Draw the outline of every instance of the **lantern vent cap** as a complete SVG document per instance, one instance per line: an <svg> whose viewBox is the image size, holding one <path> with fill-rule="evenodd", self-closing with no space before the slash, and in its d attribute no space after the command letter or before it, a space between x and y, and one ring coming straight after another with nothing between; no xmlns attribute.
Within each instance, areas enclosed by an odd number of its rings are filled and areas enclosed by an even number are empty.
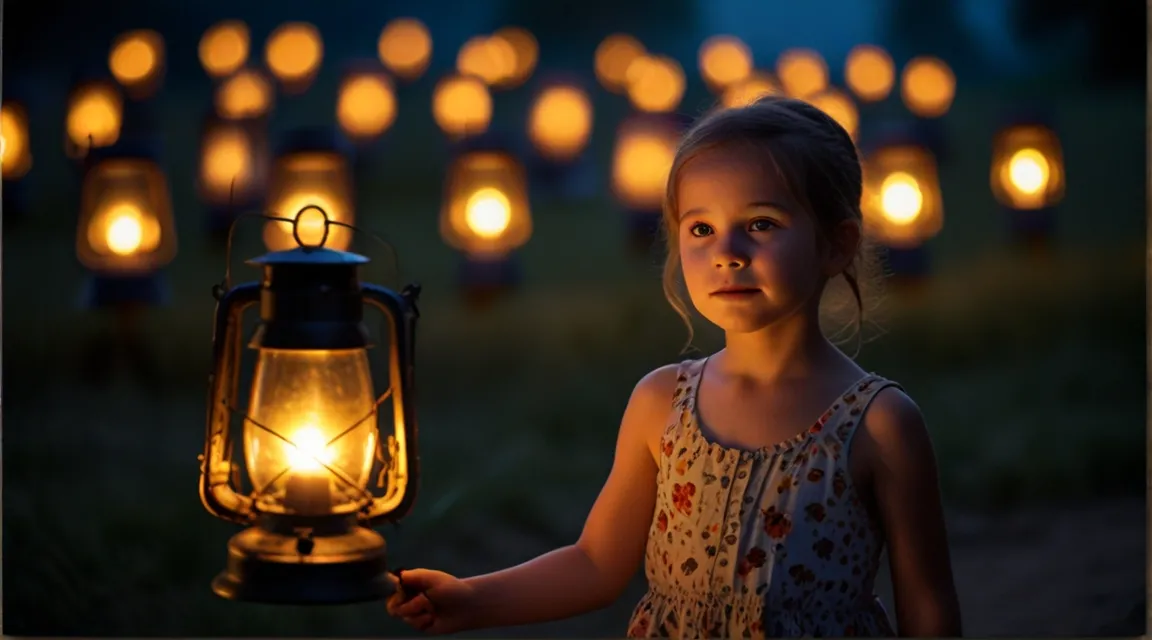
<svg viewBox="0 0 1152 640"><path fill-rule="evenodd" d="M359 265L368 263L371 259L359 254L321 247L298 247L290 250L273 252L248 260L247 264L257 266L286 265Z"/></svg>

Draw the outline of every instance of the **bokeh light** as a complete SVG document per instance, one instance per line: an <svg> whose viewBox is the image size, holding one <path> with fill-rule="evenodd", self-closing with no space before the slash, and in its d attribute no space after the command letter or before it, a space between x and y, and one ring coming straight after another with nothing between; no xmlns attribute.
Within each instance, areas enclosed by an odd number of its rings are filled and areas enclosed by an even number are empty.
<svg viewBox="0 0 1152 640"><path fill-rule="evenodd" d="M539 45L534 35L526 29L520 27L511 26L501 28L494 33L492 38L506 42L511 48L514 54L514 65L511 73L497 81L496 85L500 88L508 89L521 85L532 75L535 70L539 53Z"/></svg>
<svg viewBox="0 0 1152 640"><path fill-rule="evenodd" d="M627 91L630 102L640 111L657 113L673 111L681 104L686 87L686 80L683 70L677 61L667 56L658 56L642 55L631 62L626 73Z"/></svg>
<svg viewBox="0 0 1152 640"><path fill-rule="evenodd" d="M131 31L123 34L115 40L110 51L108 61L109 69L118 82L134 97L143 97L149 95L155 90L157 82L163 71L165 62L164 40L158 32L148 29Z"/></svg>
<svg viewBox="0 0 1152 640"><path fill-rule="evenodd" d="M229 119L243 119L265 116L271 109L275 94L271 81L256 69L243 69L230 77L218 86L215 99L216 112L222 117Z"/></svg>
<svg viewBox="0 0 1152 640"><path fill-rule="evenodd" d="M382 63L397 77L405 81L415 80L425 72L430 62L433 43L430 31L422 22L414 18L395 18L384 27L378 40L378 54Z"/></svg>
<svg viewBox="0 0 1152 640"><path fill-rule="evenodd" d="M864 44L857 46L850 50L845 65L845 80L850 90L863 102L875 102L885 99L891 92L895 79L895 67L891 56L883 49L877 46Z"/></svg>
<svg viewBox="0 0 1152 640"><path fill-rule="evenodd" d="M536 97L530 109L528 125L528 135L535 147L544 157L559 161L571 160L586 147L592 128L593 120L593 108L589 96L581 88L571 85L557 85L546 88Z"/></svg>
<svg viewBox="0 0 1152 640"><path fill-rule="evenodd" d="M110 82L92 81L78 86L71 95L67 114L66 129L68 140L80 155L84 155L89 147L104 147L116 143L119 138L123 114L123 102L117 87Z"/></svg>
<svg viewBox="0 0 1152 640"><path fill-rule="evenodd" d="M490 123L492 112L492 100L487 86L479 77L463 75L450 75L440 80L434 89L432 107L434 119L443 132L454 137L473 135L484 132Z"/></svg>
<svg viewBox="0 0 1152 640"><path fill-rule="evenodd" d="M816 51L809 49L793 49L783 52L778 58L776 68L776 74L785 92L791 97L805 99L822 91L827 88L829 82L827 66L822 56Z"/></svg>
<svg viewBox="0 0 1152 640"><path fill-rule="evenodd" d="M366 71L351 74L345 78L340 88L337 105L337 119L342 129L353 139L366 139L380 135L392 125L396 116L397 104L391 83L383 72L377 73Z"/></svg>
<svg viewBox="0 0 1152 640"><path fill-rule="evenodd" d="M198 53L201 64L207 74L213 78L224 78L238 71L248 60L250 53L250 32L248 26L241 20L227 20L218 23L206 30L199 43Z"/></svg>
<svg viewBox="0 0 1152 640"><path fill-rule="evenodd" d="M947 113L950 108L955 95L956 85L955 77L950 67L941 59L929 56L913 58L905 67L902 74L901 85L902 98L908 109L917 116L928 118L939 117Z"/></svg>
<svg viewBox="0 0 1152 640"><path fill-rule="evenodd" d="M782 90L777 82L770 74L759 71L754 71L747 77L728 86L721 95L721 103L724 108L734 108L746 106L751 104L761 97L769 95L782 95Z"/></svg>
<svg viewBox="0 0 1152 640"><path fill-rule="evenodd" d="M496 85L508 78L512 77L516 69L516 51L510 43L502 38L483 35L468 39L461 47L457 55L456 67L458 74L478 77L490 86Z"/></svg>
<svg viewBox="0 0 1152 640"><path fill-rule="evenodd" d="M268 38L265 50L265 60L269 69L289 92L300 92L317 73L323 58L323 44L319 31L313 25L303 22L290 22L277 27Z"/></svg>
<svg viewBox="0 0 1152 640"><path fill-rule="evenodd" d="M595 49L594 70L598 80L605 89L615 93L625 93L627 89L627 71L634 60L639 57L645 55L646 49L637 39L627 34L618 33L607 36Z"/></svg>
<svg viewBox="0 0 1152 640"><path fill-rule="evenodd" d="M846 93L835 88L830 87L811 97L808 101L839 123L854 141L857 137L859 126L859 112L851 97Z"/></svg>
<svg viewBox="0 0 1152 640"><path fill-rule="evenodd" d="M753 69L752 50L738 37L727 35L718 35L706 39L701 46L698 55L698 64L701 75L712 91L721 92L732 84L743 80L751 74Z"/></svg>

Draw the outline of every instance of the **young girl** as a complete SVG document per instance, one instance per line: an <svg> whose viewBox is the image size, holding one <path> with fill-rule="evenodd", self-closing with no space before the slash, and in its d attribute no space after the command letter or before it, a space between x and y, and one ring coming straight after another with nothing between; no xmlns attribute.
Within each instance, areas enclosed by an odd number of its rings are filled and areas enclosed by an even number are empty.
<svg viewBox="0 0 1152 640"><path fill-rule="evenodd" d="M717 112L699 121L681 142L670 176L665 213L669 250L663 284L673 307L689 321L679 289L684 287L696 311L726 332L726 348L706 358L658 368L638 382L623 416L612 469L577 542L515 567L465 580L426 569L401 572L403 589L388 602L389 611L417 629L437 633L551 621L609 606L623 591L644 558L650 589L635 608L626 631L629 637L893 636L956 637L961 631L932 448L920 411L895 383L864 371L820 331L820 307L826 284L840 276L852 292L860 321L861 169L852 140L835 121L804 101L767 97L748 107ZM883 549L888 551L895 598L895 630L872 588Z"/></svg>

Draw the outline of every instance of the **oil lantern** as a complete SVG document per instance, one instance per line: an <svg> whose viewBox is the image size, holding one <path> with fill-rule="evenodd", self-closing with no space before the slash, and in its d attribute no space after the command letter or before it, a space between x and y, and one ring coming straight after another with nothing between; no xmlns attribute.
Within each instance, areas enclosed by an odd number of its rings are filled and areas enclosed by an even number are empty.
<svg viewBox="0 0 1152 640"><path fill-rule="evenodd" d="M118 86L112 79L101 77L86 77L78 80L69 95L65 123L65 151L67 156L74 159L84 158L92 149L113 145L120 137L124 110L123 99Z"/></svg>
<svg viewBox="0 0 1152 640"><path fill-rule="evenodd" d="M201 200L208 208L208 225L210 234L218 238L224 237L240 213L262 207L268 181L270 166L266 121L262 118L228 119L213 111L206 115L201 134L199 167L197 184Z"/></svg>
<svg viewBox="0 0 1152 640"><path fill-rule="evenodd" d="M0 171L2 171L3 218L5 227L23 219L27 212L27 191L25 177L32 167L32 158L29 135L29 126L27 109L20 101L5 98L0 109Z"/></svg>
<svg viewBox="0 0 1152 640"><path fill-rule="evenodd" d="M345 72L339 86L336 109L336 118L346 138L357 146L363 146L376 140L392 126L397 114L397 102L392 81L382 64L374 60L353 62Z"/></svg>
<svg viewBox="0 0 1152 640"><path fill-rule="evenodd" d="M460 275L461 285L470 301L481 304L517 283L520 276L512 253L531 239L532 225L525 169L519 160L502 144L490 135L471 140L462 147L448 169L440 221L441 234L446 243L462 252L464 256Z"/></svg>
<svg viewBox="0 0 1152 640"><path fill-rule="evenodd" d="M629 243L634 253L646 258L650 256L662 219L662 209L670 170L672 166L679 138L688 124L682 118L667 114L637 114L621 122L618 128L611 170L613 193L625 210Z"/></svg>
<svg viewBox="0 0 1152 640"><path fill-rule="evenodd" d="M939 233L943 225L943 204L936 160L928 147L904 130L890 130L865 148L863 163L863 191L861 206L866 232L886 249L889 271L898 279L917 281L927 274L929 266L926 242Z"/></svg>
<svg viewBox="0 0 1152 640"><path fill-rule="evenodd" d="M92 275L84 297L88 307L158 305L166 294L160 270L173 260L177 251L177 238L173 220L171 198L165 174L158 164L159 150L143 141L123 141L111 147L94 149L87 159L81 189L81 200L76 239L77 258Z"/></svg>
<svg viewBox="0 0 1152 640"><path fill-rule="evenodd" d="M1056 133L1038 117L1014 117L994 136L990 178L992 193L1009 215L1011 233L1015 240L1029 244L1043 244L1051 234L1054 221L1054 208L1063 199L1065 184L1063 155L1060 141Z"/></svg>
<svg viewBox="0 0 1152 640"><path fill-rule="evenodd" d="M325 247L344 251L351 246L352 234L349 228L355 221L355 207L350 155L334 131L320 128L294 130L285 139L273 164L266 202L269 210L286 219L310 205L321 208L335 225L329 226L320 225L317 218L311 216L297 225L281 220L271 220L265 223L263 238L268 251L283 251L299 246L297 238L303 238L306 243L314 244L327 233Z"/></svg>
<svg viewBox="0 0 1152 640"><path fill-rule="evenodd" d="M585 151L592 132L594 115L591 97L583 85L576 79L554 77L542 82L530 105L526 133L533 150L530 167L531 184L542 188L549 194L557 194L566 198L587 197L596 191L596 167Z"/></svg>
<svg viewBox="0 0 1152 640"><path fill-rule="evenodd" d="M405 517L415 502L419 472L414 391L414 345L419 287L411 284L400 293L359 280L359 270L368 258L326 247L323 234L316 244L306 244L298 230L306 216L317 217L325 229L339 225L317 207L309 206L282 220L297 228L298 246L248 261L262 270L260 281L215 287L217 302L213 336L213 365L200 484L202 503L212 515L247 527L229 540L226 568L211 584L216 595L233 600L285 604L337 604L384 599L396 589L388 567L385 539L373 527ZM372 345L364 320L365 305L381 311L387 320L388 380L382 385L373 377L368 356ZM259 304L260 323L247 346L256 352L249 390L241 392L243 312ZM385 402L391 406L392 434L382 433L378 421ZM234 455L234 436L239 438L242 463ZM247 405L241 408L241 394L249 395ZM241 468L249 483L241 483Z"/></svg>

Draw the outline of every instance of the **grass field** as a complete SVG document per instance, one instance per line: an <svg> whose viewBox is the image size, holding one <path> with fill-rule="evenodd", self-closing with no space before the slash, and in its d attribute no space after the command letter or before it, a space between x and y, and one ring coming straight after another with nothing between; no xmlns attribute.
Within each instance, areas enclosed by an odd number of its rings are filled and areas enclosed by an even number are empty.
<svg viewBox="0 0 1152 640"><path fill-rule="evenodd" d="M93 387L80 377L79 353L109 328L109 319L72 305L82 274L72 263L66 193L43 197L45 215L6 235L4 253L5 469L4 473L5 629L8 634L357 636L404 633L377 604L317 610L238 605L216 599L207 585L222 565L229 527L203 512L195 487L202 444L213 285L221 275L222 256L197 238L196 218L179 205L191 197L186 181L173 181L184 244L170 274L174 304L151 312L145 330L160 367L147 386L121 367ZM946 231L933 245L940 265L926 290L891 294L877 319L885 331L860 354L864 366L903 383L925 412L935 441L948 505L996 511L1036 502L1077 502L1144 492L1146 372L1143 198L1142 140L1130 141L1141 113L1126 99L1069 102L1062 119L1093 113L1098 126L1072 130L1065 142L1071 179L1056 250L1046 258L1020 254L1001 246L1002 222L986 194L986 149L977 144L957 149L942 174L951 191ZM680 358L684 329L660 296L656 266L626 256L617 211L605 200L537 206L537 232L520 257L529 277L522 291L480 313L463 307L453 290L454 256L436 237L434 187L399 190L398 179L364 184L359 198L389 212L387 219L366 218L400 249L405 278L386 277L393 286L413 278L425 284L417 363L423 474L417 510L397 528L385 531L398 563L458 570L479 566L494 568L525 559L523 550L572 542L610 464L616 426L634 382L649 369ZM953 138L992 113L975 102ZM718 345L717 336L705 330L697 343L705 353ZM256 253L250 242L239 248L238 259ZM618 634L623 620L598 631ZM385 274L379 263L368 274Z"/></svg>

